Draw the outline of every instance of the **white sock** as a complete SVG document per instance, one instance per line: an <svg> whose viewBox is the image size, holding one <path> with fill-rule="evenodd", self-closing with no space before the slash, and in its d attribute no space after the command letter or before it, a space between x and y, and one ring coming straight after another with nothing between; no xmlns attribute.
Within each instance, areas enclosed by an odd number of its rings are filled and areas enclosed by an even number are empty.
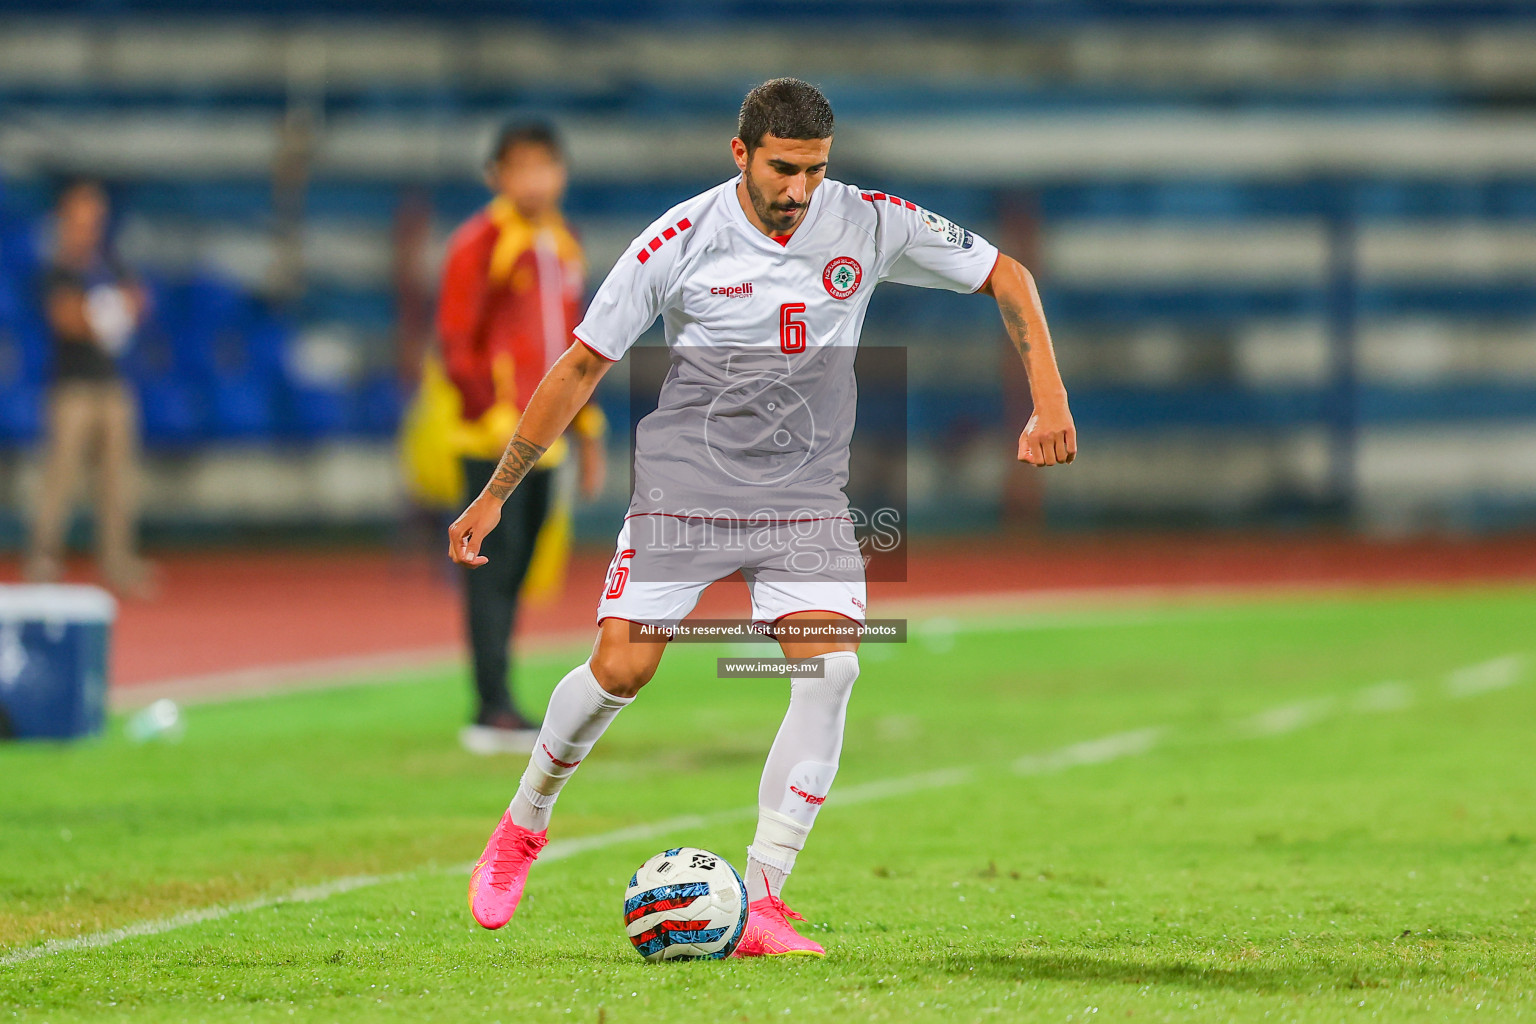
<svg viewBox="0 0 1536 1024"><path fill-rule="evenodd" d="M790 704L767 759L760 784L758 828L752 844L748 849L747 881L749 901L779 895L832 784L838 767L848 700L860 670L855 652L835 652L820 656L825 665L824 678L792 678Z"/></svg>
<svg viewBox="0 0 1536 1024"><path fill-rule="evenodd" d="M593 675L589 663L583 663L565 676L552 693L535 748L509 808L514 824L538 832L547 829L553 806L561 789L616 715L635 699L615 696L604 690Z"/></svg>

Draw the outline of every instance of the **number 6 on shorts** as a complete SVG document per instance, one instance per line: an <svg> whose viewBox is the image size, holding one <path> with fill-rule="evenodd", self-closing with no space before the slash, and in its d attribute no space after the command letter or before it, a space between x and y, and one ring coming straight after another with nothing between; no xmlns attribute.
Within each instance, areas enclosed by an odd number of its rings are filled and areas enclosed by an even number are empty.
<svg viewBox="0 0 1536 1024"><path fill-rule="evenodd" d="M626 549L619 552L610 567L608 578L609 583L605 596L611 599L621 597L629 576L629 566L624 563L635 555L635 549Z"/></svg>

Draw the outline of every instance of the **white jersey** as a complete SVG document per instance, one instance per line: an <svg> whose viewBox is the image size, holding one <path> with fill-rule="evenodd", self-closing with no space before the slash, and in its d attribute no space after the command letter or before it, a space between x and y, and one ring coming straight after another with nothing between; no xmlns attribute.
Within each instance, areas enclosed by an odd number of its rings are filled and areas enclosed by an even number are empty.
<svg viewBox="0 0 1536 1024"><path fill-rule="evenodd" d="M978 235L897 197L827 180L813 193L804 219L784 245L751 224L737 196L738 176L671 209L633 242L610 271L574 335L604 359L619 360L660 315L673 362L656 409L638 427L632 512L759 521L825 517L845 513L848 452L856 407L853 359L874 285L884 281L973 293L991 275L997 249Z"/></svg>

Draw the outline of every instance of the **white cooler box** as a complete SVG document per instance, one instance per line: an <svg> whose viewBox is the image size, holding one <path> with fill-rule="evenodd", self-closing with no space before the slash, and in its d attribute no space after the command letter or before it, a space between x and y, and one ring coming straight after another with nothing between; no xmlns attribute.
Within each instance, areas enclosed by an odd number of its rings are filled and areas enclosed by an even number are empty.
<svg viewBox="0 0 1536 1024"><path fill-rule="evenodd" d="M104 723L110 631L117 605L111 595L98 587L69 585L0 585L0 738L68 739L99 733Z"/></svg>

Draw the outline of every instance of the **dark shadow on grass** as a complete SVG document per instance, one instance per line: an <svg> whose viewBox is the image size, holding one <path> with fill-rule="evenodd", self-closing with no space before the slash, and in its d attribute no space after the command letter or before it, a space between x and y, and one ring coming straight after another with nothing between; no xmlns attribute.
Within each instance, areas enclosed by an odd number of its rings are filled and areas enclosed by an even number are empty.
<svg viewBox="0 0 1536 1024"><path fill-rule="evenodd" d="M1222 968L1180 963L1149 963L1120 959L1101 959L1078 954L1022 952L1014 955L992 954L946 954L882 957L882 971L894 968L898 975L903 967L928 974L964 975L976 980L1006 983L1027 980L1080 981L1106 984L1176 986L1197 989L1219 989L1268 993L1314 987L1320 982L1335 982L1339 988L1360 984L1351 977L1336 979L1323 973L1298 970L1285 972L1262 968ZM610 967L626 963L653 968L710 969L717 961L672 961L649 966L624 951L605 949L562 951L557 958L563 963ZM500 955L509 967L524 959L515 955ZM836 950L827 962L834 963Z"/></svg>
<svg viewBox="0 0 1536 1024"><path fill-rule="evenodd" d="M943 954L910 958L906 961L914 967L997 982L1029 980L1071 981L1134 986L1150 985L1265 993L1313 989L1321 982L1325 988L1373 987L1380 982L1363 981L1355 974L1342 975L1305 968L1283 971L1262 967L1219 967L1185 963L1146 962L1114 957L1102 958L1070 953L1022 952L1013 955L991 954Z"/></svg>
<svg viewBox="0 0 1536 1024"><path fill-rule="evenodd" d="M892 951L879 954L879 974L954 975L986 982L1006 984L1032 980L1183 989L1194 991L1231 991L1266 995L1367 990L1394 987L1405 977L1451 984L1464 977L1462 969L1420 963L1407 970L1380 963L1331 967L1314 963L1279 969L1259 965L1220 966L1174 961L1147 961L1120 955L1093 956L1072 952L1022 951L1013 954L936 952L903 954ZM711 971L730 965L752 970L764 961L673 961L648 965L620 946L564 951L540 957L500 951L491 961L509 968L525 968L536 962L611 968L627 964L638 968ZM833 945L824 964L836 971L858 971L860 955L848 956ZM816 964L796 959L792 965L796 971L813 970Z"/></svg>

